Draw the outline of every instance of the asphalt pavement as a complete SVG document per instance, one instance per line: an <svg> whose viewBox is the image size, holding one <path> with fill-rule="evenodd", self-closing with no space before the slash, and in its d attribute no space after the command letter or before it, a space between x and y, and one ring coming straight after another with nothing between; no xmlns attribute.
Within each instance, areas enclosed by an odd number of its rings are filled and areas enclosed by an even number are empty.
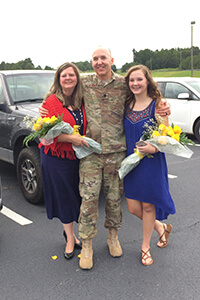
<svg viewBox="0 0 200 300"><path fill-rule="evenodd" d="M62 227L59 221L55 219L51 221L47 219L44 204L36 205L29 204L23 197L18 185L14 167L4 162L0 162L0 173L2 180L4 207L20 215L30 222L22 225L0 212L0 268L1 272L0 283L0 300L65 300L126 300L130 299L147 300L167 300L172 299L181 300L200 299L200 291L199 264L200 258L199 251L200 229L200 187L199 183L200 167L200 144L196 147L189 147L195 152L190 160L171 155L167 156L170 190L175 203L177 212L166 221L174 226L173 227L168 246L162 249L156 246L158 239L157 233L153 233L151 244L151 253L155 263L148 267L141 265L142 222L128 212L125 199L122 199L123 215L123 223L119 233L119 237L123 250L123 255L119 258L113 258L109 255L107 245L107 231L104 227L104 195L101 193L99 208L98 235L93 239L94 261L94 266L92 270L86 271L79 268L78 250L76 250L74 258L69 261L65 260L63 254L65 243L62 233ZM77 223L74 228L77 234Z"/></svg>

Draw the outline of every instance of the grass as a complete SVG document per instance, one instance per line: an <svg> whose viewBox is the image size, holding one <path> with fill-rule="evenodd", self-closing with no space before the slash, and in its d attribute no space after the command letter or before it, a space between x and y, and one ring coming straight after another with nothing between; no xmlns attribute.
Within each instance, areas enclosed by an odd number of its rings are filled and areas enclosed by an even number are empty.
<svg viewBox="0 0 200 300"><path fill-rule="evenodd" d="M170 70L164 69L166 70L154 70L152 71L153 77L191 77L191 70L184 70L168 69ZM200 70L194 70L193 73L193 77L200 77Z"/></svg>
<svg viewBox="0 0 200 300"><path fill-rule="evenodd" d="M154 78L155 77L191 77L191 70L185 70L169 69L161 69L159 70L152 70L151 72ZM193 73L193 77L199 77L200 79L200 70L194 70ZM119 73L124 76L126 74L124 73Z"/></svg>

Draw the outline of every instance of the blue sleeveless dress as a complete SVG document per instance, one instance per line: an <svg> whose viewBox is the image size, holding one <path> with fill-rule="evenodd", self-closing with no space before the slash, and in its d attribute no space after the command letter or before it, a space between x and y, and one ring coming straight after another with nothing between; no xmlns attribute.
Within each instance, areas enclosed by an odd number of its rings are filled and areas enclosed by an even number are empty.
<svg viewBox="0 0 200 300"><path fill-rule="evenodd" d="M144 157L140 162L138 166L125 176L124 181L125 196L128 198L143 202L155 204L156 214L156 219L161 220L167 219L168 215L176 212L174 203L169 192L168 173L166 161L165 154L161 152L157 152L159 153L153 154L154 158ZM141 137L144 130L143 125L151 118L155 119L155 105L156 101L152 101L147 108L141 111L135 111L133 110L127 113L125 113L124 124L126 138L127 150L127 156L134 152L135 144Z"/></svg>

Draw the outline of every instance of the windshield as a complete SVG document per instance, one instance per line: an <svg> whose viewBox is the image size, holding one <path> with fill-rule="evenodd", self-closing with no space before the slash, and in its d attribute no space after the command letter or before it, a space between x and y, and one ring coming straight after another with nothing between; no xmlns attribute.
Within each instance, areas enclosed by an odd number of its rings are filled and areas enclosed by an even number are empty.
<svg viewBox="0 0 200 300"><path fill-rule="evenodd" d="M7 82L10 93L14 103L30 101L42 101L44 97L44 96L49 90L53 82L54 78L54 72L50 73L44 73L46 72L42 73L35 73L17 74L7 75Z"/></svg>
<svg viewBox="0 0 200 300"><path fill-rule="evenodd" d="M187 82L187 84L188 84L195 89L200 93L200 82L198 81L194 81L190 82Z"/></svg>

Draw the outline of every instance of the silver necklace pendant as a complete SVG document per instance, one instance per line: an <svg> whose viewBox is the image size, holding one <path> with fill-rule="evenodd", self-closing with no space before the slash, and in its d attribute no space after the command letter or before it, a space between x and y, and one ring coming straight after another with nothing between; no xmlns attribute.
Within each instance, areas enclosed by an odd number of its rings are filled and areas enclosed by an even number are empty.
<svg viewBox="0 0 200 300"><path fill-rule="evenodd" d="M79 107L79 111L81 119L81 124L79 124L79 121L75 113L73 113L75 112L71 110L72 114L74 117L76 121L76 124L80 126L79 127L80 129L83 124L83 115L81 110Z"/></svg>

